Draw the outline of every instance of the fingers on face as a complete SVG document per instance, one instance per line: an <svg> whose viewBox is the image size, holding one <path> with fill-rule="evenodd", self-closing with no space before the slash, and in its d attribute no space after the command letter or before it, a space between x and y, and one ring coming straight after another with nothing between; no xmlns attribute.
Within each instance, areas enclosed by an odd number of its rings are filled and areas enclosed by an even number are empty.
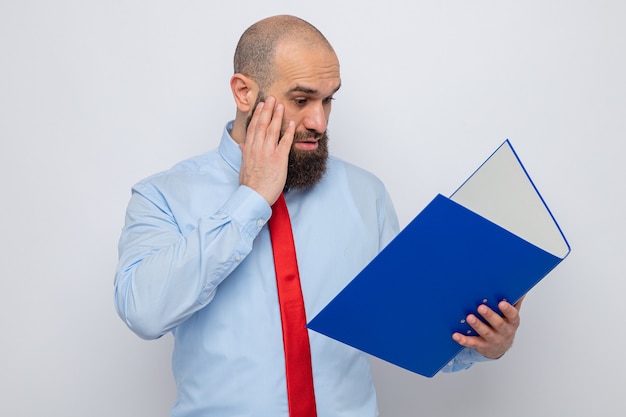
<svg viewBox="0 0 626 417"><path fill-rule="evenodd" d="M271 120L269 121L269 125L267 129L267 142L275 146L278 142L280 134L284 112L284 106L281 104L275 104L272 115L270 113Z"/></svg>
<svg viewBox="0 0 626 417"><path fill-rule="evenodd" d="M251 119L247 129L246 142L249 143L254 141L257 130L257 126L258 126L265 103L263 102L259 102L253 112L253 115Z"/></svg>
<svg viewBox="0 0 626 417"><path fill-rule="evenodd" d="M293 141L295 133L295 122L290 120L283 134L278 146L282 146L285 152L289 152L291 148Z"/></svg>
<svg viewBox="0 0 626 417"><path fill-rule="evenodd" d="M284 106L276 103L274 97L268 97L265 102L259 102L254 111L253 116L248 127L247 141L252 142L258 142L262 145L268 142L278 143L284 110Z"/></svg>
<svg viewBox="0 0 626 417"><path fill-rule="evenodd" d="M274 149L277 147L282 148L287 152L290 150L295 132L295 122L291 121L286 125L282 138L280 135L282 131L285 111L284 105L276 102L275 97L268 97L265 102L260 102L254 112L248 130L247 140L248 144L255 143L259 146Z"/></svg>

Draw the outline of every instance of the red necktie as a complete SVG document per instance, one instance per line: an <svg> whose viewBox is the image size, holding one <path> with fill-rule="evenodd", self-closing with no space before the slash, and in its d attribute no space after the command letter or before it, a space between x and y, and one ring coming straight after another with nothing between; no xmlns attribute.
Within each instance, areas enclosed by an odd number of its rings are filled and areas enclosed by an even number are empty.
<svg viewBox="0 0 626 417"><path fill-rule="evenodd" d="M287 391L290 417L316 417L316 412L309 340L306 325L306 317L290 220L288 210L282 193L272 208L273 214L269 221L269 226L276 273L278 293L282 325L286 372Z"/></svg>

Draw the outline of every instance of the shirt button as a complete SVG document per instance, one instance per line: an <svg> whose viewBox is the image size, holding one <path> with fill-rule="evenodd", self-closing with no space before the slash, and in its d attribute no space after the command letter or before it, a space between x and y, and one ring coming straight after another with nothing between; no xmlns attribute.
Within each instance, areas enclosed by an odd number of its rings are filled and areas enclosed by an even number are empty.
<svg viewBox="0 0 626 417"><path fill-rule="evenodd" d="M263 219L258 219L257 222L257 226L259 227L263 227L264 223Z"/></svg>
<svg viewBox="0 0 626 417"><path fill-rule="evenodd" d="M241 255L237 254L235 257L236 262L237 261L240 261L241 259Z"/></svg>

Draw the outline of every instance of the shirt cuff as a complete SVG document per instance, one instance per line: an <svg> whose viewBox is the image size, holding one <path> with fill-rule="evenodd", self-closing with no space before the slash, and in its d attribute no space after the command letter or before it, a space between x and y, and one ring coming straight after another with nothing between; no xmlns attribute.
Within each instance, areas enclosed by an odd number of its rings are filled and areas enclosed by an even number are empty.
<svg viewBox="0 0 626 417"><path fill-rule="evenodd" d="M454 372L462 370L469 369L474 363L485 362L489 362L495 360L486 357L482 355L472 348L464 348L461 352L450 361L442 370L444 372Z"/></svg>
<svg viewBox="0 0 626 417"><path fill-rule="evenodd" d="M243 231L253 238L257 235L270 218L272 213L271 207L263 197L251 188L244 185L241 185L219 211L229 216L232 220L241 225Z"/></svg>

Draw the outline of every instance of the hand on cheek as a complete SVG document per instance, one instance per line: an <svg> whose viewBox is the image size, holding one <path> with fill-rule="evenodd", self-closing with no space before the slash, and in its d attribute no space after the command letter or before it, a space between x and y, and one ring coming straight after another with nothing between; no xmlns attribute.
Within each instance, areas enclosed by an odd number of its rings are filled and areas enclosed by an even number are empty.
<svg viewBox="0 0 626 417"><path fill-rule="evenodd" d="M271 206L283 190L286 179L289 152L292 144L295 131L295 124L290 120L281 138L280 134L284 113L284 105L276 104L276 100L272 97L268 97L266 102L259 103L253 114L246 135L244 143L240 145L242 152L242 163L240 171L240 184L248 186L258 192Z"/></svg>

